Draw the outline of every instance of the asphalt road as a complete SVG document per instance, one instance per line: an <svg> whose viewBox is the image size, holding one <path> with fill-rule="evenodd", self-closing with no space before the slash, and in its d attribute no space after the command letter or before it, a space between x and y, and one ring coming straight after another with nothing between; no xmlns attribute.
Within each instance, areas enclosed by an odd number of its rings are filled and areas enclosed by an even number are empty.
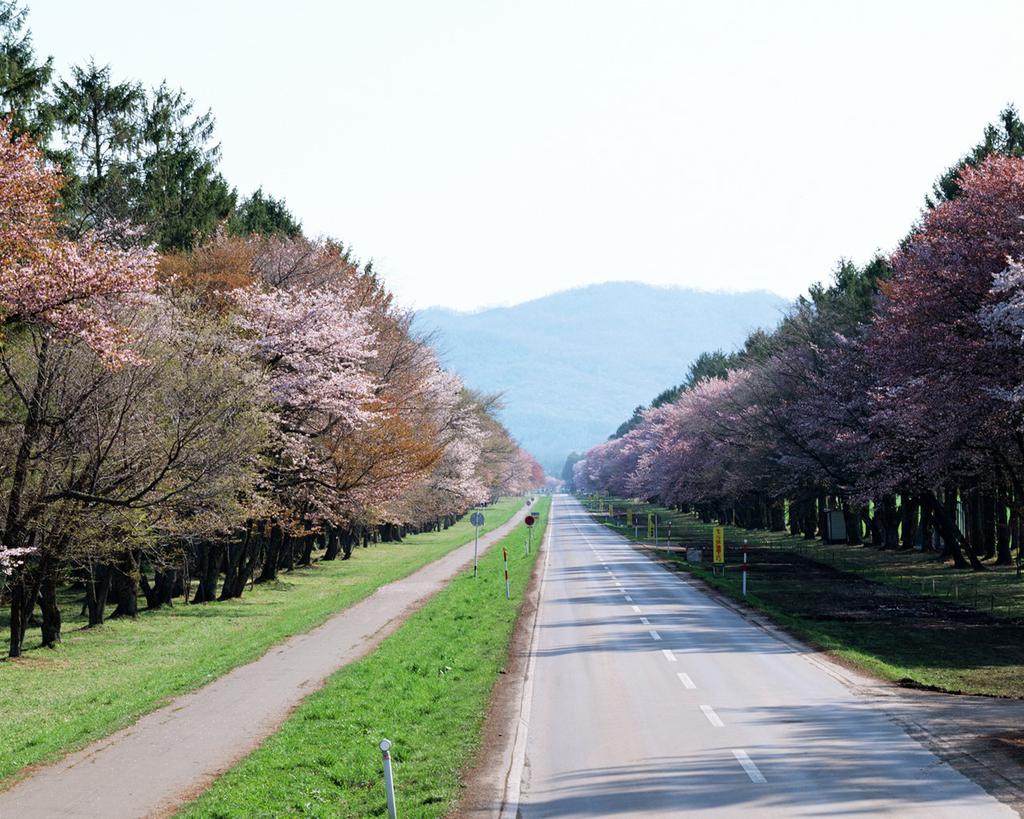
<svg viewBox="0 0 1024 819"><path fill-rule="evenodd" d="M621 537L592 522L575 499L557 497L526 690L523 768L511 770L511 808L523 817L628 816L837 816L1006 817L1018 815L913 740L868 697L859 695L810 653L783 641L633 550Z"/></svg>

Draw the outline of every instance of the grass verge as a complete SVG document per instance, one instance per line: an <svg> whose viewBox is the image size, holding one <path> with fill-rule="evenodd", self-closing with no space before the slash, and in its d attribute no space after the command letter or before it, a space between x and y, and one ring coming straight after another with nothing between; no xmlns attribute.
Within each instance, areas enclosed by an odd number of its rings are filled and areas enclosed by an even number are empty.
<svg viewBox="0 0 1024 819"><path fill-rule="evenodd" d="M886 552L868 546L826 545L784 535L726 527L727 569L715 576L708 563L691 564L682 559L677 546L703 546L705 562L710 559L711 527L688 515L635 503L634 514L655 511L672 524L671 543L677 548L668 558L678 570L693 574L728 596L766 614L788 632L846 662L881 677L907 686L931 688L948 692L1024 698L1024 621L1021 608L1021 583L1011 567L979 573L955 571L928 554ZM740 547L744 539L750 540L748 597L741 593ZM631 539L646 542L646 516L639 531L618 525L612 528ZM628 502L616 501L620 509Z"/></svg>
<svg viewBox="0 0 1024 819"><path fill-rule="evenodd" d="M372 654L334 674L322 690L310 696L269 740L178 815L187 818L253 816L362 817L386 815L379 740L391 739L398 811L402 817L434 817L446 815L461 794L461 775L478 748L491 691L504 666L519 607L539 550L524 555L525 526L520 526L481 558L479 577L465 572L416 613ZM537 502L542 517L533 534L533 544L540 544L550 508L549 497ZM501 545L508 547L512 598L505 599Z"/></svg>
<svg viewBox="0 0 1024 819"><path fill-rule="evenodd" d="M177 604L172 608L143 613L134 621L109 621L98 628L84 629L73 617L66 627L63 643L56 649L33 649L17 660L0 662L0 688L4 720L0 720L0 780L9 779L25 766L52 759L121 728L179 694L198 688L236 667L257 658L275 643L313 628L333 614L361 600L382 585L400 579L472 539L473 528L465 518L447 530L410 536L401 543L378 544L366 549L356 549L349 561L322 562L281 576L279 582L256 586L239 600L198 605ZM522 505L522 498L505 499L487 509L485 532L504 524Z"/></svg>

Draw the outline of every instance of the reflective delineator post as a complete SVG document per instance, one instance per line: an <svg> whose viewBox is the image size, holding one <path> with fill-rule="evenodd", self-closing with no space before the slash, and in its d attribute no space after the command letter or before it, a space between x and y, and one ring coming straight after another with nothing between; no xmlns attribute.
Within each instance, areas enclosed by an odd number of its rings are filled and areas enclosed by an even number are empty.
<svg viewBox="0 0 1024 819"><path fill-rule="evenodd" d="M388 815L390 819L397 819L394 790L391 758L390 754L391 742L387 739L383 739L379 746L382 752Z"/></svg>
<svg viewBox="0 0 1024 819"><path fill-rule="evenodd" d="M505 580L506 598L510 600L509 574L508 573L508 557L507 548L503 547L504 570L505 574Z"/></svg>
<svg viewBox="0 0 1024 819"><path fill-rule="evenodd" d="M748 544L746 538L743 545L742 564L741 570L742 572L742 595L745 597L747 593L747 570L748 572L747 562L748 558L747 553Z"/></svg>

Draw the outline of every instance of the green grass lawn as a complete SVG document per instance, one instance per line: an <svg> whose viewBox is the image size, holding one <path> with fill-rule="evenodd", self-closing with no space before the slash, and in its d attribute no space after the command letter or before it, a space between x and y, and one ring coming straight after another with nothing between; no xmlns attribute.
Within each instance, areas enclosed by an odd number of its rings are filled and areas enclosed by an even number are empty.
<svg viewBox="0 0 1024 819"><path fill-rule="evenodd" d="M647 542L645 513L649 509L672 521L672 543L703 546L705 563L692 565L673 555L675 567L699 577L734 599L741 600L741 574L737 566L744 538L749 541L751 566L746 604L765 613L793 635L830 652L839 659L895 682L955 692L1024 698L1024 585L1010 566L983 572L957 571L927 553L882 551L869 546L829 545L777 533L726 527L728 565L724 574L713 575L710 566L711 527L692 516L635 503L635 514L644 514L638 540ZM615 530L635 540L636 530L616 525Z"/></svg>
<svg viewBox="0 0 1024 819"><path fill-rule="evenodd" d="M501 544L480 560L480 576L463 573L379 646L374 653L334 674L322 690L310 696L265 744L178 815L186 817L362 817L386 815L379 740L391 739L398 812L402 817L434 817L446 815L461 794L461 775L477 752L491 691L504 665L523 592L539 550L524 556L525 526L520 526L502 542L508 547L512 600L505 600ZM540 544L551 501L544 497L535 507L543 511L534 533L534 544Z"/></svg>
<svg viewBox="0 0 1024 819"><path fill-rule="evenodd" d="M311 567L280 575L279 582L257 586L238 600L189 606L178 600L173 608L141 613L136 620L109 621L96 629L82 628L77 609L69 610L63 644L55 649L29 649L22 658L0 662L0 696L3 718L0 722L0 780L8 779L24 766L53 758L121 728L176 695L197 688L241 664L257 658L272 644L315 627L334 613L357 602L382 585L401 578L471 539L474 530L466 518L445 531L408 536L404 541L354 549L352 560L316 563ZM517 498L504 500L486 509L486 532L505 523L524 502Z"/></svg>

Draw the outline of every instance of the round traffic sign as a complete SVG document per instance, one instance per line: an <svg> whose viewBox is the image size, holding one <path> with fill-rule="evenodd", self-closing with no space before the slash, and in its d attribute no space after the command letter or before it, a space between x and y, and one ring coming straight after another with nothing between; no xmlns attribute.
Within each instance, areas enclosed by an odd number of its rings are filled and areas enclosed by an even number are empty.
<svg viewBox="0 0 1024 819"><path fill-rule="evenodd" d="M484 516L481 512L477 511L471 514L470 520L471 524L477 527L484 525Z"/></svg>
<svg viewBox="0 0 1024 819"><path fill-rule="evenodd" d="M536 520L533 515L526 515L525 522L528 527L532 527Z"/></svg>

